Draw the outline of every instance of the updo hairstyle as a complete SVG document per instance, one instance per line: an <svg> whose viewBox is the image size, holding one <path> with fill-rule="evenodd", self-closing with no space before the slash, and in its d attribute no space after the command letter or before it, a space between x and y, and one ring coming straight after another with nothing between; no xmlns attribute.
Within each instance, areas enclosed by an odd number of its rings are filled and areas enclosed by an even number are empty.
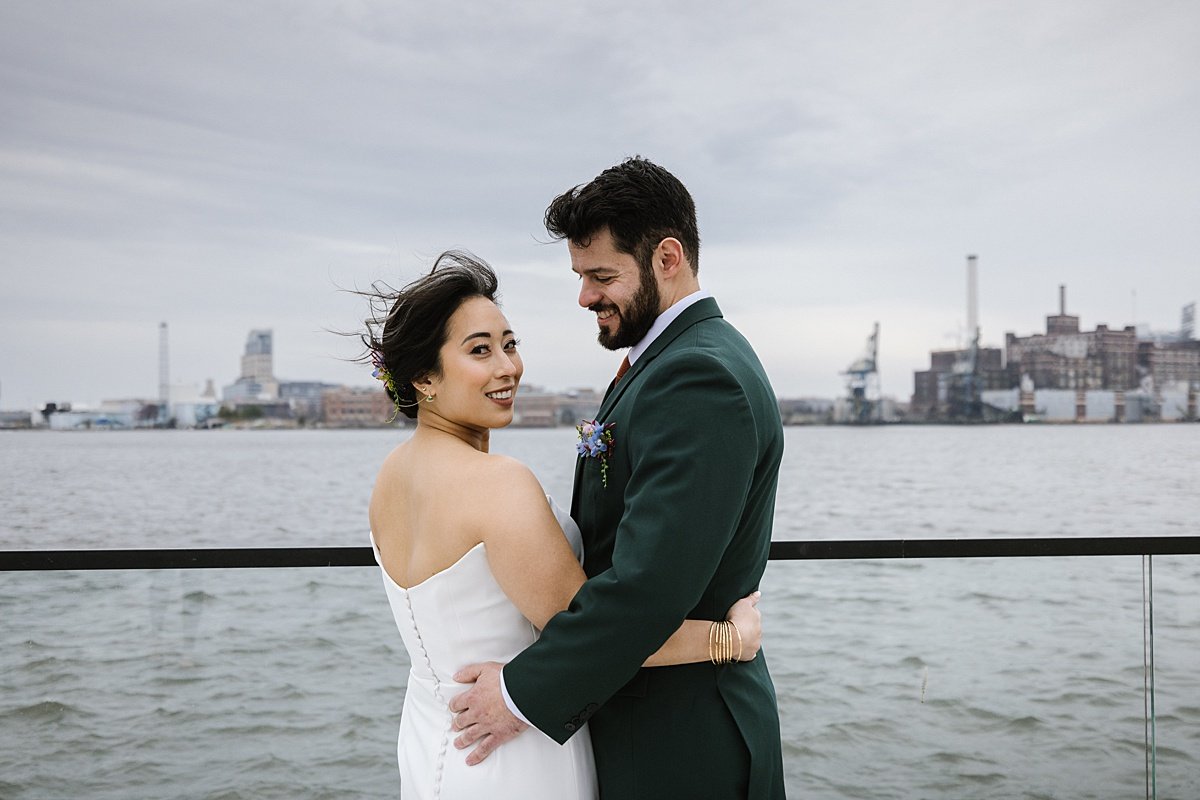
<svg viewBox="0 0 1200 800"><path fill-rule="evenodd" d="M465 251L449 250L438 256L430 272L397 291L378 283L369 294L373 315L366 322L366 330L361 337L369 352L362 359L369 362L374 352L380 354L385 367L394 379L394 390L385 390L401 412L410 418L416 418L419 402L413 382L427 376L441 375L440 349L447 339L449 319L463 302L473 297L483 297L495 303L498 283L495 273L487 263Z"/></svg>

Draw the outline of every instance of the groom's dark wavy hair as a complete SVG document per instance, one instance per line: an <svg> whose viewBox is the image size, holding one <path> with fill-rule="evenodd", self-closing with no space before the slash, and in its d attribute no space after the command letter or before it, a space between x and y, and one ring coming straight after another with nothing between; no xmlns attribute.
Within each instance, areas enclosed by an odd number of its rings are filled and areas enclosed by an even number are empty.
<svg viewBox="0 0 1200 800"><path fill-rule="evenodd" d="M633 255L645 275L649 269L653 251L664 238L672 237L679 240L694 273L698 272L700 243L694 201L685 186L667 170L637 155L605 170L589 183L576 186L555 198L546 209L544 220L546 229L554 239L564 239L586 248L597 233L608 228L617 251Z"/></svg>
<svg viewBox="0 0 1200 800"><path fill-rule="evenodd" d="M401 413L410 418L417 418L417 394L412 382L424 377L441 375L440 349L448 337L448 322L465 300L480 296L497 303L498 279L487 263L465 251L451 250L443 253L437 258L430 272L396 291L378 282L371 292L361 292L370 299L373 313L366 321L366 331L360 336L368 352L358 360L369 363L374 353L380 354L387 370L394 378L394 393L390 388L386 391Z"/></svg>

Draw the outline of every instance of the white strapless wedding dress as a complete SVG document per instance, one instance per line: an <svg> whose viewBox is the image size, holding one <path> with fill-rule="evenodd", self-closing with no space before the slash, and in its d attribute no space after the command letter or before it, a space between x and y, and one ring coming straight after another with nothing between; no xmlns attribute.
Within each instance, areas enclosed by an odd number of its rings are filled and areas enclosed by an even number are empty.
<svg viewBox="0 0 1200 800"><path fill-rule="evenodd" d="M598 794L590 739L585 726L562 746L532 727L496 750L481 765L466 766L466 752L454 748L449 699L469 687L452 681L453 673L467 664L489 661L506 663L538 637L538 631L513 605L490 572L484 543L478 544L448 568L405 590L383 570L383 583L411 665L400 725L398 753L402 800L594 800ZM581 535L571 518L550 500L551 506L578 557L582 552ZM372 536L372 546L382 571L381 556Z"/></svg>

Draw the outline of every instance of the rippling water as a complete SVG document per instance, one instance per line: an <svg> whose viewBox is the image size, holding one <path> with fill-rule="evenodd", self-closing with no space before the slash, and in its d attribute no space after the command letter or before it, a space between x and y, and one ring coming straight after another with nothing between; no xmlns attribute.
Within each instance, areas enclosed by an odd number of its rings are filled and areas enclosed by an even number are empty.
<svg viewBox="0 0 1200 800"><path fill-rule="evenodd" d="M407 665L376 570L358 568L0 574L0 798L364 798L396 795L394 744ZM818 798L1097 798L1145 796L1142 563L1139 558L772 562L764 582L767 653L780 697L789 796ZM1130 535L1197 534L1200 426L789 428L775 538ZM0 436L0 548L364 545L366 504L375 468L403 432L225 432L9 433ZM1158 796L1200 798L1200 556L1153 559ZM554 496L569 497L573 430L500 432L493 447L529 462Z"/></svg>

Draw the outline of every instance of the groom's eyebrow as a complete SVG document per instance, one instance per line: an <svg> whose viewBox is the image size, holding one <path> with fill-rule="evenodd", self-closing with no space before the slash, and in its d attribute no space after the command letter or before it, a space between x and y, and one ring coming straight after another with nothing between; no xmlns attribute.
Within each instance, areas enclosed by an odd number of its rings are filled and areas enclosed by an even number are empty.
<svg viewBox="0 0 1200 800"><path fill-rule="evenodd" d="M607 265L599 265L581 268L573 268L573 271L580 275L594 275L600 273L607 273L616 272L615 268Z"/></svg>

